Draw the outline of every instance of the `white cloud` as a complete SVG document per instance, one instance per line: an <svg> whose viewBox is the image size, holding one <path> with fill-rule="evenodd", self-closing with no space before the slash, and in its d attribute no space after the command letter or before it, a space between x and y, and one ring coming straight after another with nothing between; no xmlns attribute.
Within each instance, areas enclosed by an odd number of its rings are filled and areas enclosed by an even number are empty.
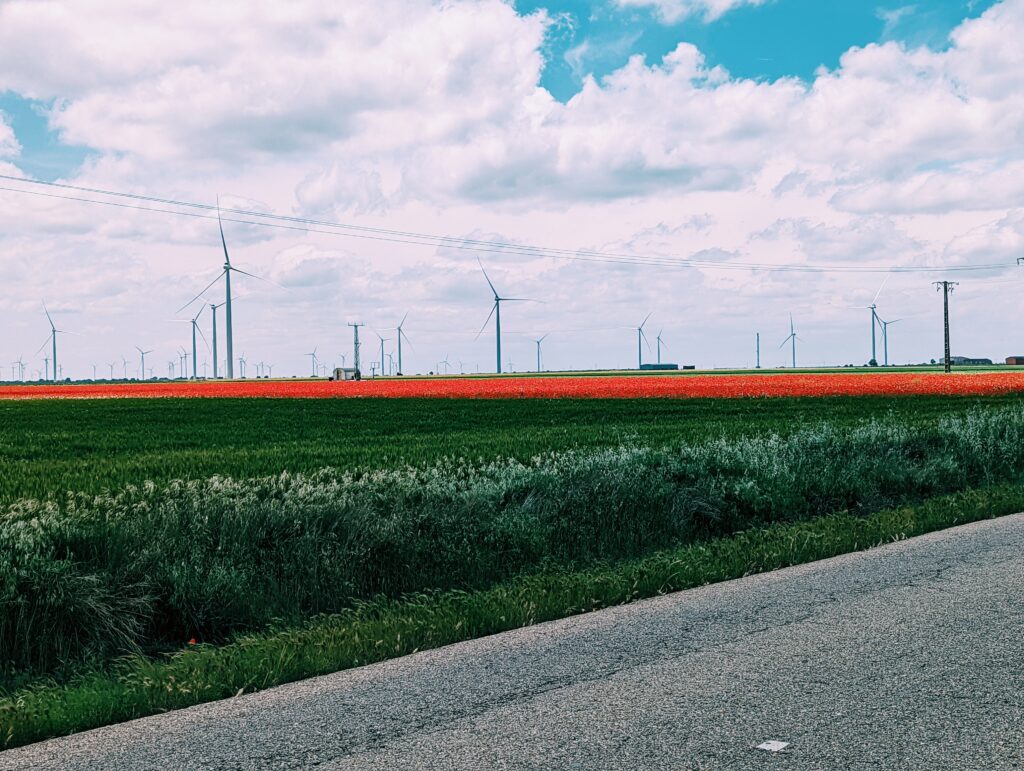
<svg viewBox="0 0 1024 771"><path fill-rule="evenodd" d="M683 43L658 62L636 57L604 78L585 77L580 93L562 105L539 86L549 20L543 13L524 18L498 0L319 3L40 3L15 1L0 4L0 89L55 102L49 119L65 138L96 150L76 182L211 203L219 192L227 205L342 220L370 228L482 236L567 249L599 249L673 257L701 255L717 264L702 270L649 269L487 254L489 270L516 291L550 301L509 310L509 347L520 360L529 354L528 332L630 326L639 309L653 310L686 358L701 364L746 364L753 330L787 325L790 309L809 322L836 296L874 294L877 278L731 273L720 268L734 262L918 264L1013 257L1024 200L1024 0L1007 0L956 29L942 52L887 43L848 51L837 69L802 81L752 82L707 65L698 49ZM473 339L489 308L472 252L302 232L263 229L225 222L233 260L290 288L282 290L247 279L239 280L238 343L306 372L298 349L347 345L347 318L389 326L411 309L425 368L448 352L488 361L488 339ZM0 300L6 330L28 349L39 331L21 297L52 297L69 313L77 307L84 333L113 347L173 345L180 326L162 320L216 275L221 259L215 222L0 194L0 274L23 291ZM551 365L630 364L634 349L616 333L551 340ZM810 361L864 360L860 342L835 344L821 329L808 343ZM930 312L926 276L892 289L902 316ZM715 16L738 4L664 2L665 9ZM0 156L16 164L18 144L0 119ZM1005 325L991 325L977 336L988 346L1009 346ZM847 318L835 308L818 320L838 336ZM993 315L1011 301L1006 293L977 308ZM692 318L717 330L704 335Z"/></svg>
<svg viewBox="0 0 1024 771"><path fill-rule="evenodd" d="M691 16L700 15L707 21L713 21L734 8L745 5L761 5L767 0L615 0L620 7L645 7L652 8L661 20L668 24L673 24Z"/></svg>
<svg viewBox="0 0 1024 771"><path fill-rule="evenodd" d="M6 116L0 111L0 159L17 157L20 154L21 148L12 128L7 121Z"/></svg>

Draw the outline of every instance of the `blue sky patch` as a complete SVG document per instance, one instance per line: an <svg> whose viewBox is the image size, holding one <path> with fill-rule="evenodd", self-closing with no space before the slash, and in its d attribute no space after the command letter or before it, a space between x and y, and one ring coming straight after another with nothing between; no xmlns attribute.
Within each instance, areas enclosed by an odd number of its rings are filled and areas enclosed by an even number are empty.
<svg viewBox="0 0 1024 771"><path fill-rule="evenodd" d="M692 42L704 53L709 64L724 66L733 76L762 80L795 77L810 81L819 67L836 68L841 55L851 47L890 40L942 49L948 45L948 33L967 17L979 16L997 0L922 0L916 3L905 0L772 0L762 5L741 6L708 23L699 15L671 24L663 23L651 8L619 8L614 2L586 3L575 0L518 0L515 7L524 14L545 8L555 20L548 39L548 63L541 82L559 100L566 101L579 91L582 78L589 72L598 78L622 66L632 54L643 54L649 63L658 61L681 42Z"/></svg>
<svg viewBox="0 0 1024 771"><path fill-rule="evenodd" d="M88 148L64 144L57 132L50 130L46 116L52 105L48 103L27 99L14 92L0 92L0 113L4 114L6 121L12 128L21 147L21 154L15 161L17 166L32 177L49 181L70 175L81 166L89 153Z"/></svg>

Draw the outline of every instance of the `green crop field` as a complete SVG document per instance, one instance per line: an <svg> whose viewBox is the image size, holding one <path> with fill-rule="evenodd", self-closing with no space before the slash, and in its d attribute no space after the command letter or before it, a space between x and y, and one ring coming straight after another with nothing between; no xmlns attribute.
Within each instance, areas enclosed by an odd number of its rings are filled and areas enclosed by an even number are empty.
<svg viewBox="0 0 1024 771"><path fill-rule="evenodd" d="M770 433L787 434L802 426L824 421L847 426L874 416L902 424L919 424L972 409L1024 402L1024 395L992 397L859 397L752 400L477 400L425 399L296 400L274 399L136 399L0 401L0 504L23 498L47 498L73 492L97 493L132 484L225 475L237 478L287 472L309 472L325 467L352 469L431 463L445 456L487 460L505 456L525 460L539 453L574 448L613 447L629 442L660 446Z"/></svg>
<svg viewBox="0 0 1024 771"><path fill-rule="evenodd" d="M868 531L895 537L975 516L998 514L1024 501L1024 394L991 397L933 397L683 400L164 399L0 401L0 678L0 741L18 742L210 698L227 691L244 669L249 681L267 684L367 660L360 643L275 674L263 653L232 670L189 675L206 683L191 695L162 696L124 674L123 661L147 684L162 681L149 670L194 639L213 650L254 650L244 636L255 634L281 656L280 633L323 645L320 633L298 633L329 614L361 614L359 623L383 624L443 592L489 592L539 578L514 594L532 607L528 591L547 592L545 575L591 576L570 595L622 596L620 565L699 544L746 536L720 548L730 561L687 572L686 585L864 546L858 521L880 515ZM785 529L759 540L761 530L820 521L820 548L781 546L744 567L741 544L788 543ZM884 512L958 494L952 513L940 507L922 526L910 515ZM508 614L477 609L473 630L506 629ZM424 641L461 639L464 632L431 628ZM88 691L72 710L63 695L68 688ZM581 610L571 603L547 618ZM680 586L670 570L661 586Z"/></svg>

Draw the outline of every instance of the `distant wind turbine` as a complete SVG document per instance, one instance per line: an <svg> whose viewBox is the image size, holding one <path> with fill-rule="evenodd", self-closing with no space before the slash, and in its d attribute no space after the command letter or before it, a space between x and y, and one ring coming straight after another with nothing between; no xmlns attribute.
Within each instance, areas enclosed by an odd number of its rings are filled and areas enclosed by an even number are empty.
<svg viewBox="0 0 1024 771"><path fill-rule="evenodd" d="M790 314L791 328L790 335L783 340L779 347L780 349L785 346L787 342L792 344L792 368L796 370L796 343L799 338L796 336L792 313Z"/></svg>
<svg viewBox="0 0 1024 771"><path fill-rule="evenodd" d="M145 364L145 355L152 352L152 350L144 350L137 346L135 347L139 351L141 359L140 365L141 375L141 379L145 380L146 371Z"/></svg>
<svg viewBox="0 0 1024 771"><path fill-rule="evenodd" d="M638 333L638 369L642 369L642 345L645 343L650 347L645 334L643 330L647 322L653 313L653 312L647 315L641 324L636 328Z"/></svg>
<svg viewBox="0 0 1024 771"><path fill-rule="evenodd" d="M227 354L226 363L226 372L229 379L234 378L233 358L232 296L231 291L231 272L237 273L261 280L266 280L261 277L239 269L231 265L222 223L218 196L217 207L217 213L219 230L225 261L221 273L197 295L176 312L186 309L199 299L223 277L225 281L225 300L223 304L226 308L225 329Z"/></svg>
<svg viewBox="0 0 1024 771"><path fill-rule="evenodd" d="M887 274L884 279L872 301L868 306L863 306L864 309L869 309L871 313L871 358L869 362L871 366L877 366L877 354L876 327L882 327L882 322L877 313L877 301L891 274Z"/></svg>
<svg viewBox="0 0 1024 771"><path fill-rule="evenodd" d="M385 338L378 333L376 333L379 339L380 343L380 363L381 375L384 376L385 374L385 358L384 343L391 338Z"/></svg>
<svg viewBox="0 0 1024 771"><path fill-rule="evenodd" d="M541 345L543 341L551 333L546 333L541 337L534 341L536 345L537 363L537 373L541 372L542 364L542 358Z"/></svg>
<svg viewBox="0 0 1024 771"><path fill-rule="evenodd" d="M398 367L398 374L401 375L404 373L402 352L402 346L403 338L412 345L408 337L405 333L403 327L409 313L406 313L399 325L394 329L397 333L397 345Z"/></svg>
<svg viewBox="0 0 1024 771"><path fill-rule="evenodd" d="M318 347L315 347L313 351L306 354L310 356L311 358L312 369L313 377L317 377L318 373L317 368L317 353Z"/></svg>
<svg viewBox="0 0 1024 771"><path fill-rule="evenodd" d="M522 298L509 298L501 297L491 281L479 258L478 259L481 269L490 288L493 294L494 300L494 304L483 326L477 335L477 339L481 335L490 321L492 315L495 319L496 343L496 373L502 373L501 352L500 304L503 302L513 302L517 301L534 302L538 301Z"/></svg>
<svg viewBox="0 0 1024 771"><path fill-rule="evenodd" d="M57 333L68 334L65 330L60 330L56 328L52 318L44 302L43 304L44 312L51 327L51 333L38 350L37 353L41 351L46 347L47 343L52 343L52 350L53 374L52 378L55 383L58 378L57 339Z"/></svg>
<svg viewBox="0 0 1024 771"><path fill-rule="evenodd" d="M899 319L895 319L891 321L886 321L879 319L879 321L882 327L883 346L884 356L884 366L889 366L888 345L887 329L890 324L894 324L904 320L901 318Z"/></svg>
<svg viewBox="0 0 1024 771"><path fill-rule="evenodd" d="M660 366L661 362L661 350L663 346L667 349L667 344L664 343L662 336L664 330L660 330L656 338L657 348L657 362Z"/></svg>

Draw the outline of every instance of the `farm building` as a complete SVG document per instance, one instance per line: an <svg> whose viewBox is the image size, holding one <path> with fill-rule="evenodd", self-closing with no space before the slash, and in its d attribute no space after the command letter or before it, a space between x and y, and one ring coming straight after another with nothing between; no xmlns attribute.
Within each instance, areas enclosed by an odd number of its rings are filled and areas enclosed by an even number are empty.
<svg viewBox="0 0 1024 771"><path fill-rule="evenodd" d="M1024 366L1024 355L1020 356L1013 356L1007 357L1006 362L1007 365L1016 366Z"/></svg>
<svg viewBox="0 0 1024 771"><path fill-rule="evenodd" d="M986 358L977 358L958 356L951 356L950 362L955 365L982 365L989 366L993 364L993 360ZM940 357L938 361L942 362L942 357Z"/></svg>

